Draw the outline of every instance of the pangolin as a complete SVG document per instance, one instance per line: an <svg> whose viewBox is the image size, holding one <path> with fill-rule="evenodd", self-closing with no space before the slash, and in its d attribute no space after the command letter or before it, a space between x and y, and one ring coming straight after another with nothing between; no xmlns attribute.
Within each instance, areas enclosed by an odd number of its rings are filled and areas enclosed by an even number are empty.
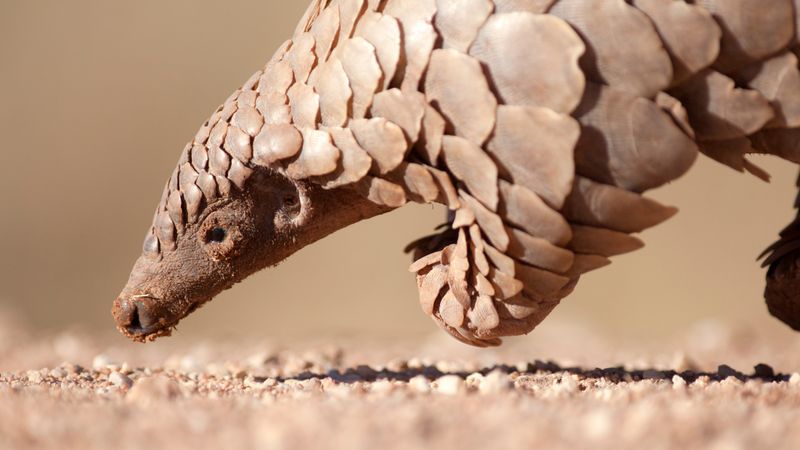
<svg viewBox="0 0 800 450"><path fill-rule="evenodd" d="M678 211L642 194L682 176L701 153L737 170L765 179L769 176L745 157L751 153L767 153L800 163L799 0L313 0L291 39L212 114L183 151L165 188L128 283L114 303L113 314L120 332L141 342L169 334L177 322L223 290L338 229L413 202L444 204L450 213L442 231L410 244L422 310L454 338L475 346L499 346L502 337L529 333L575 286L582 274L609 264L609 258L644 246L636 234L669 218ZM800 328L800 268L800 218L768 250L767 302L772 313L794 328Z"/></svg>

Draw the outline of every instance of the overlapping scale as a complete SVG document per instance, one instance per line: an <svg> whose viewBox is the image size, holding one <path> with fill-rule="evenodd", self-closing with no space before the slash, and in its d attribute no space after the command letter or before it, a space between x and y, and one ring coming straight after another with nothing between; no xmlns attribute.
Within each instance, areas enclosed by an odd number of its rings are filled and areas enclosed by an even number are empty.
<svg viewBox="0 0 800 450"><path fill-rule="evenodd" d="M399 85L404 92L417 92L438 35L432 25L433 17L436 11L435 0L393 0L387 4L384 13L397 19L402 33L402 42L403 46L400 56L398 69L395 75L395 85Z"/></svg>
<svg viewBox="0 0 800 450"><path fill-rule="evenodd" d="M425 83L425 91L430 103L436 106L443 116L452 126L456 135L463 137L478 145L482 145L494 129L497 106L497 102L489 87L479 62L471 57L452 49L439 49L433 51Z"/></svg>
<svg viewBox="0 0 800 450"><path fill-rule="evenodd" d="M497 124L492 137L486 148L497 163L501 176L509 181L527 188L533 191L554 208L558 209L569 192L575 169L573 150L581 132L578 123L572 118L545 108L525 106L500 106L497 111Z"/></svg>
<svg viewBox="0 0 800 450"><path fill-rule="evenodd" d="M367 11L359 22L356 28L355 36L363 38L373 46L382 73L381 77L380 88L387 89L394 77L400 57L401 45L401 35L399 26L396 19L388 15Z"/></svg>
<svg viewBox="0 0 800 450"><path fill-rule="evenodd" d="M678 177L687 171L696 159L697 147L694 141L682 131L668 114L650 100L613 88L588 82L585 98L575 113L582 126L581 135L575 150L575 161L577 173L596 181L617 186L632 191L639 192L659 186Z"/></svg>
<svg viewBox="0 0 800 450"><path fill-rule="evenodd" d="M672 60L673 70L672 85L678 84L693 74L711 65L719 55L720 47L720 39L722 31L709 12L699 6L681 1L665 0L632 0L632 4L646 14L653 22Z"/></svg>
<svg viewBox="0 0 800 450"><path fill-rule="evenodd" d="M436 13L434 19L434 25L442 39L443 48L456 50L465 54L475 39L479 30L492 12L495 7L491 0L463 0L459 1L443 0L436 0Z"/></svg>
<svg viewBox="0 0 800 450"><path fill-rule="evenodd" d="M586 81L578 65L578 60L585 50L585 46L577 34L562 20L552 16L516 12L507 14L497 14L491 17L481 29L469 53L485 65L499 99L505 104L544 107L556 112L569 114L580 103Z"/></svg>
<svg viewBox="0 0 800 450"><path fill-rule="evenodd" d="M287 174L294 179L304 179L309 177L325 175L330 173L336 170L338 161L340 157L340 152L338 148L333 145L330 134L324 131L311 129L302 129L303 143L299 156L288 165L287 170Z"/></svg>
<svg viewBox="0 0 800 450"><path fill-rule="evenodd" d="M381 68L376 57L375 48L367 41L360 37L355 37L343 43L337 50L337 57L340 61L348 78L353 95L352 106L352 118L356 119L365 117L383 75Z"/></svg>
<svg viewBox="0 0 800 450"><path fill-rule="evenodd" d="M550 8L549 13L565 20L576 29L587 45L586 55L581 59L581 66L589 79L596 83L605 83L615 88L646 98L652 98L671 84L673 73L671 61L652 22L646 15L623 0L559 0Z"/></svg>
<svg viewBox="0 0 800 450"><path fill-rule="evenodd" d="M672 95L684 105L688 113L690 121L699 141L712 141L739 138L756 132L774 117L774 113L767 99L758 91L737 87L733 79L719 72L709 69L699 73L681 85L671 90Z"/></svg>
<svg viewBox="0 0 800 450"><path fill-rule="evenodd" d="M722 28L721 51L713 66L722 72L730 72L775 53L789 45L795 39L795 30L796 14L792 0L700 0L699 4L711 13Z"/></svg>

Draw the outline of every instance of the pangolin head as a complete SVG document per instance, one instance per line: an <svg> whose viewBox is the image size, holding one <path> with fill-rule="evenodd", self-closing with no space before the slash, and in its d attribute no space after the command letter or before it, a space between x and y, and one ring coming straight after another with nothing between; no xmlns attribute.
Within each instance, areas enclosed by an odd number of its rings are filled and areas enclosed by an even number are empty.
<svg viewBox="0 0 800 450"><path fill-rule="evenodd" d="M127 284L114 303L113 312L119 330L136 341L168 335L177 322L215 295L259 268L273 262L272 256L293 241L296 227L309 214L302 214L310 207L301 187L277 173L266 169L250 172L239 188L224 178L200 171L188 161L180 165L167 187L143 246L143 252L136 262ZM198 186L203 178L217 192L207 197Z"/></svg>
<svg viewBox="0 0 800 450"><path fill-rule="evenodd" d="M112 312L119 330L133 340L143 342L168 335L179 321L219 293L257 271L278 263L301 248L345 226L384 211L350 188L324 190L318 184L293 178L279 167L264 167L251 163L243 163L211 141L187 146L164 192L144 241L143 252L136 262L126 285L114 302Z"/></svg>

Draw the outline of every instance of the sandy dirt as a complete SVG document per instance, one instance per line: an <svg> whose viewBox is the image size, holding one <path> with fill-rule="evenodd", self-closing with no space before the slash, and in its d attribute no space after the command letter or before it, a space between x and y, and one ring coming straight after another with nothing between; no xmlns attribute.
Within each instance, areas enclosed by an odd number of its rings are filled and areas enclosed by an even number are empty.
<svg viewBox="0 0 800 450"><path fill-rule="evenodd" d="M349 448L525 449L536 448L638 448L787 449L800 447L800 339L707 323L682 331L675 339L657 342L610 342L574 325L550 325L531 336L488 351L468 348L440 334L412 342L334 339L287 343L232 340L199 342L183 335L147 345L131 345L114 335L95 336L74 332L35 336L9 320L1 319L0 334L0 448L73 448L77 449L226 448Z"/></svg>

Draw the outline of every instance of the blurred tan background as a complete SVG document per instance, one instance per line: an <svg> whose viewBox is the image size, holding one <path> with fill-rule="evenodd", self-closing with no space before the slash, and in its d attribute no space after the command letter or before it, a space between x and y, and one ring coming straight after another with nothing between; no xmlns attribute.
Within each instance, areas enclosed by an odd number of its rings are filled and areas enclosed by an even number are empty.
<svg viewBox="0 0 800 450"><path fill-rule="evenodd" d="M305 7L305 1L265 0L231 0L220 2L189 0L120 2L39 0L0 2L0 124L3 204L0 223L0 309L16 311L40 330L77 328L111 331L110 304L126 280L159 195L181 148L215 107L256 70L290 34ZM644 234L646 249L617 258L612 266L586 276L575 292L549 318L597 328L621 337L666 335L704 318L756 322L776 328L785 327L768 315L762 301L763 273L754 259L791 218L796 168L773 159L755 159L774 175L770 185L703 159L681 181L652 193L656 199L681 207L681 215ZM227 292L183 322L179 331L185 335L244 335L286 338L311 335L350 335L386 337L435 333L435 327L418 308L413 277L405 270L409 261L400 248L442 221L443 210L428 206L413 206L350 228L302 251L276 269L265 271Z"/></svg>

